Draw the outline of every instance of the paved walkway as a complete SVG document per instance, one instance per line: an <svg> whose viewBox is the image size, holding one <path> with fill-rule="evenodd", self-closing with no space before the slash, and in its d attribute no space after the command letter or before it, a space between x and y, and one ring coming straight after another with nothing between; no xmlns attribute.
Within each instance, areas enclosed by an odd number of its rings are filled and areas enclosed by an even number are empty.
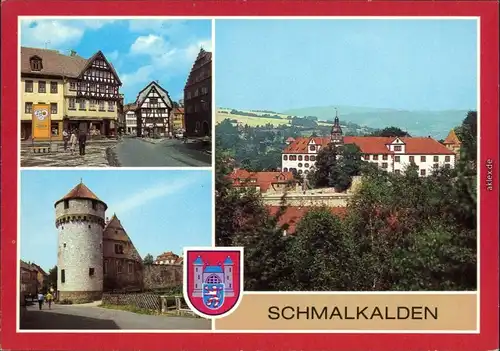
<svg viewBox="0 0 500 351"><path fill-rule="evenodd" d="M211 167L211 155L195 149L189 144L183 144L181 140L171 139L151 142L138 138L123 138L122 142L113 149L121 166L126 167Z"/></svg>
<svg viewBox="0 0 500 351"><path fill-rule="evenodd" d="M56 152L46 153L33 153L31 143L23 143L21 146L21 167L109 167L106 149L116 144L116 141L108 141L104 142L91 142L86 145L86 153L83 157L78 154L78 144L75 153L72 155L69 150L65 152L62 145L58 144L58 148Z"/></svg>
<svg viewBox="0 0 500 351"><path fill-rule="evenodd" d="M211 322L205 319L189 317L177 317L153 315L144 315L125 311L108 309L95 306L95 304L89 304L87 305L53 305L50 311L47 305L44 305L42 311L38 310L38 305L28 306L25 316L21 322L20 329L42 330L54 330L109 329L150 330L211 330Z"/></svg>

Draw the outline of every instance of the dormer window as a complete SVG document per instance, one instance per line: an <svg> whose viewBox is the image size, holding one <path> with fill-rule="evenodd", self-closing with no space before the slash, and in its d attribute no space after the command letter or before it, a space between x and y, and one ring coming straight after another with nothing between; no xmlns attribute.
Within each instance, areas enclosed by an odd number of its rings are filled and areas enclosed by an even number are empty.
<svg viewBox="0 0 500 351"><path fill-rule="evenodd" d="M42 60L39 56L34 56L30 58L30 66L32 71L40 71L43 69Z"/></svg>

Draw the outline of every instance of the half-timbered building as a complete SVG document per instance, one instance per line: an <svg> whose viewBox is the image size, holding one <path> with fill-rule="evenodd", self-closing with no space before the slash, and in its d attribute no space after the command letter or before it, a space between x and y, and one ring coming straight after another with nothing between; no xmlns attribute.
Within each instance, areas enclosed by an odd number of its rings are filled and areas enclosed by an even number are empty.
<svg viewBox="0 0 500 351"><path fill-rule="evenodd" d="M186 133L187 137L202 137L211 135L212 117L212 53L207 51L202 48L199 53L193 65L184 90L184 94L185 114L184 118Z"/></svg>
<svg viewBox="0 0 500 351"><path fill-rule="evenodd" d="M167 91L160 86L157 82L153 81L144 88L138 95L135 103L136 107L137 129L137 134L139 137L144 136L169 136L171 133L170 117L173 106L172 101Z"/></svg>
<svg viewBox="0 0 500 351"><path fill-rule="evenodd" d="M43 103L51 105L52 135L54 139L62 138L62 129L77 129L84 130L93 135L110 135L115 132L120 98L119 88L122 84L114 68L100 50L88 59L81 57L74 50L67 55L55 50L21 47L21 88L23 92L22 96L21 135L25 140L31 137L31 124L33 105Z"/></svg>

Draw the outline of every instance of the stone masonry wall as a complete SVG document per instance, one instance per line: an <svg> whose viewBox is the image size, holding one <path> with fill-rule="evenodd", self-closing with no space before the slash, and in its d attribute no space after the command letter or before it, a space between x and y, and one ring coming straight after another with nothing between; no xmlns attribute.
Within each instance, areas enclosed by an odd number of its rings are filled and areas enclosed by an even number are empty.
<svg viewBox="0 0 500 351"><path fill-rule="evenodd" d="M143 273L144 275L144 289L147 290L161 289L173 287L177 286L182 284L183 280L183 265L145 265Z"/></svg>

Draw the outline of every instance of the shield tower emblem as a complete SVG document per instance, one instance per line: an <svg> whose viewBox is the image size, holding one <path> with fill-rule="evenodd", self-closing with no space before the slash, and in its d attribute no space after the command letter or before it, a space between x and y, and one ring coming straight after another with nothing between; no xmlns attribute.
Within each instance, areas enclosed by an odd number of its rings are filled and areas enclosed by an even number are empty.
<svg viewBox="0 0 500 351"><path fill-rule="evenodd" d="M184 249L184 297L186 302L192 311L205 318L219 318L227 315L233 311L237 306L241 299L243 287L243 248L237 247L191 247Z"/></svg>

